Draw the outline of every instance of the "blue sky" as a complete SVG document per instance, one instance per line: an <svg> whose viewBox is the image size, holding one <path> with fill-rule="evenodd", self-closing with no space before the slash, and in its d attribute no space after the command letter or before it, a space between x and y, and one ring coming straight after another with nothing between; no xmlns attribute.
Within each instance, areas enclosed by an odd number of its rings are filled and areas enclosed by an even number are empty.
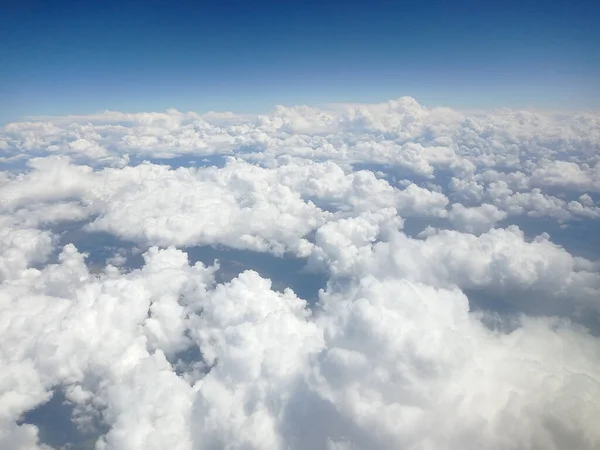
<svg viewBox="0 0 600 450"><path fill-rule="evenodd" d="M90 113L108 109L125 111L160 110L172 107L182 110L268 111L274 104L321 104L340 101L378 101L410 94L426 105L447 105L461 108L480 107L600 108L600 50L600 7L591 1L505 1L347 2L325 0L300 2L272 1L79 1L5 0L0 26L0 123L30 115Z"/></svg>

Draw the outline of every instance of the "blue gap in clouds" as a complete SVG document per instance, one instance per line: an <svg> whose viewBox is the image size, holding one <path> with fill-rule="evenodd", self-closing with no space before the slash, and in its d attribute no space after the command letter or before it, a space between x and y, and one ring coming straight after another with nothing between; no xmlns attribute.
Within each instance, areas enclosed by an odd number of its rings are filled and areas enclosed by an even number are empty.
<svg viewBox="0 0 600 450"><path fill-rule="evenodd" d="M141 253L133 242L123 240L107 232L88 232L82 228L88 222L66 222L52 226L51 231L58 235L57 249L50 260L51 264L57 262L57 258L63 247L68 244L73 244L82 253L87 253L86 263L91 272L100 271L106 266L107 259L113 257L117 252L122 253L125 258L125 262L123 268L127 270L133 270L139 268L143 265L143 259Z"/></svg>
<svg viewBox="0 0 600 450"><path fill-rule="evenodd" d="M600 259L600 220L587 219L583 220L571 220L562 225L554 218L548 217L512 216L500 222L495 226L498 228L505 228L510 225L517 225L524 233L526 238L530 240L545 232L549 234L551 242L562 247L574 256L579 256L594 261Z"/></svg>
<svg viewBox="0 0 600 450"><path fill-rule="evenodd" d="M409 180L417 185L421 185L429 180L427 177L417 174L408 168L393 164L370 162L366 163L359 162L351 164L352 169L354 172L362 170L371 171L377 178L381 178L387 181L390 185L399 188L403 188L397 184L403 180Z"/></svg>
<svg viewBox="0 0 600 450"><path fill-rule="evenodd" d="M52 397L48 401L25 413L18 424L31 424L37 426L39 430L39 436L40 442L55 448L74 450L92 450L97 440L100 436L108 431L107 427L101 424L98 420L94 420L92 424L92 428L85 430L79 427L71 420L74 409L74 405L67 401L62 390L57 388L54 392Z"/></svg>
<svg viewBox="0 0 600 450"><path fill-rule="evenodd" d="M428 227L439 229L452 229L448 220L444 218L432 217L403 217L404 221L404 226L402 231L408 236L412 238L418 238L418 235Z"/></svg>
<svg viewBox="0 0 600 450"><path fill-rule="evenodd" d="M20 173L27 172L31 170L28 164L28 160L35 156L20 155L16 155L3 155L7 158L10 158L10 160L0 162L0 171L5 171L11 173ZM44 155L36 155L39 156L46 156Z"/></svg>
<svg viewBox="0 0 600 450"><path fill-rule="evenodd" d="M217 282L222 283L230 281L245 270L254 270L263 277L271 279L273 290L282 291L289 286L297 295L312 304L316 303L319 289L325 288L328 277L323 273L308 270L306 258L299 258L289 255L278 257L271 254L249 250L234 249L229 247L204 245L181 248L187 253L190 264L194 264L199 261L206 265L212 265L215 260L219 261L220 267L216 274ZM53 258L54 263L63 246L69 243L74 244L80 252L89 253L86 262L91 271L98 271L104 268L107 260L119 252L125 257L124 270L134 270L143 266L142 254L146 247L138 247L135 243L121 239L107 232L88 232L83 229L83 222L56 225L52 230L59 235L58 248Z"/></svg>
<svg viewBox="0 0 600 450"><path fill-rule="evenodd" d="M222 283L230 281L245 270L253 270L257 272L264 278L269 278L272 282L272 289L282 291L289 286L298 296L313 304L317 301L319 289L325 288L328 277L323 273L319 273L308 270L306 259L287 255L280 257L267 253L245 250L234 249L223 246L200 246L185 248L191 264L200 261L206 265L211 265L217 258L221 267L216 274L218 283Z"/></svg>
<svg viewBox="0 0 600 450"><path fill-rule="evenodd" d="M226 163L226 157L229 155L223 154L202 155L194 154L187 155L183 155L170 158L154 158L149 156L139 155L130 156L130 165L133 166L139 165L145 161L158 165L167 165L174 169L180 168L197 167L207 167L212 166L220 168L224 167Z"/></svg>
<svg viewBox="0 0 600 450"><path fill-rule="evenodd" d="M565 318L575 324L585 327L589 333L595 336L600 336L600 313L588 311L584 314L578 314L575 310L575 306L571 299L565 298L549 298L546 294L524 289L517 291L504 291L500 292L487 288L481 289L463 289L469 300L470 311L481 314L481 322L491 329L503 332L510 332L519 327L519 318L523 315L531 317L552 317Z"/></svg>

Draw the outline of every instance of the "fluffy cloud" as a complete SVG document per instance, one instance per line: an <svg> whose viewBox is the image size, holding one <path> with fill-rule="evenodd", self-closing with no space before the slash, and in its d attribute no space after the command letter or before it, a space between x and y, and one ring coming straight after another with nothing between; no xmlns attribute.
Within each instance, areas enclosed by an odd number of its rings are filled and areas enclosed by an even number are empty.
<svg viewBox="0 0 600 450"><path fill-rule="evenodd" d="M565 442L583 448L597 448L599 436L592 424L599 410L585 401L589 392L599 392L598 378L591 379L582 374L598 373L598 352L594 339L580 334L566 326L546 320L524 319L517 330L506 335L498 334L485 328L468 313L468 298L458 290L439 289L406 280L390 279L384 282L368 276L350 290L323 298L328 315L322 318L328 348L321 353L317 371L312 382L315 389L333 405L354 430L347 435L368 435L364 442L357 439L360 448L482 448L563 448ZM564 348L565 342L578 343L578 351L568 355L554 349ZM574 404L582 404L580 411Z"/></svg>
<svg viewBox="0 0 600 450"><path fill-rule="evenodd" d="M487 231L495 225L499 221L506 218L507 214L493 205L486 204L476 207L467 208L460 203L453 205L448 215L452 224L456 229L473 233Z"/></svg>
<svg viewBox="0 0 600 450"><path fill-rule="evenodd" d="M59 392L72 408L72 419L98 450L137 449L476 449L600 449L597 421L600 416L600 264L597 251L586 259L556 242L572 223L595 228L599 217L600 118L595 115L501 110L468 114L441 108L427 108L407 97L376 105L332 105L329 109L277 107L271 114L259 116L224 113L103 113L92 116L51 117L6 125L0 132L0 260L0 448L47 449L42 423L29 420L27 415ZM188 258L199 245L267 253L284 269L283 258L301 258L306 268L328 278L312 304L279 282L244 267L225 279L217 261L191 263ZM77 250L70 229L91 242L107 235L117 243L108 256ZM133 269L128 259L135 251L118 245L136 246L143 258Z"/></svg>

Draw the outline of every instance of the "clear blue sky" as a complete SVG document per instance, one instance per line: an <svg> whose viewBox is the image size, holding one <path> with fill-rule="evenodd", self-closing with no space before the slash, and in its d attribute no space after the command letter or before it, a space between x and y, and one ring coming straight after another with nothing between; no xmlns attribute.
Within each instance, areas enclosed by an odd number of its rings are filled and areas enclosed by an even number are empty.
<svg viewBox="0 0 600 450"><path fill-rule="evenodd" d="M129 111L176 109L203 111L208 110L265 111L275 104L322 104L339 101L378 101L410 94L424 104L463 107L529 106L534 107L600 108L600 8L596 1L539 0L417 1L264 1L169 1L3 0L0 15L0 123L28 115L90 113L107 109Z"/></svg>

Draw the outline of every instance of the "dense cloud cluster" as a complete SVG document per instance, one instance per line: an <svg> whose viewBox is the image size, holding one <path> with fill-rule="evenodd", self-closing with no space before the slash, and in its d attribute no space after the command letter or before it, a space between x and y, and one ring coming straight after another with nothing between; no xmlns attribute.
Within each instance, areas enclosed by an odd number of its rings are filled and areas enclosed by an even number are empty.
<svg viewBox="0 0 600 450"><path fill-rule="evenodd" d="M600 240L595 232L600 224L600 118L599 114L499 110L463 113L445 108L425 108L409 97L374 105L334 105L327 109L277 107L270 115L257 116L226 113L104 113L93 116L47 117L3 126L0 135L0 449L46 448L247 450L462 449L600 449ZM270 257L274 266L300 260L303 276L312 272L328 279L307 299L276 279L237 262L193 257L209 248L224 256L241 252ZM48 438L48 425L31 415L61 395L78 432L60 442ZM223 268L239 265L233 274Z"/></svg>

